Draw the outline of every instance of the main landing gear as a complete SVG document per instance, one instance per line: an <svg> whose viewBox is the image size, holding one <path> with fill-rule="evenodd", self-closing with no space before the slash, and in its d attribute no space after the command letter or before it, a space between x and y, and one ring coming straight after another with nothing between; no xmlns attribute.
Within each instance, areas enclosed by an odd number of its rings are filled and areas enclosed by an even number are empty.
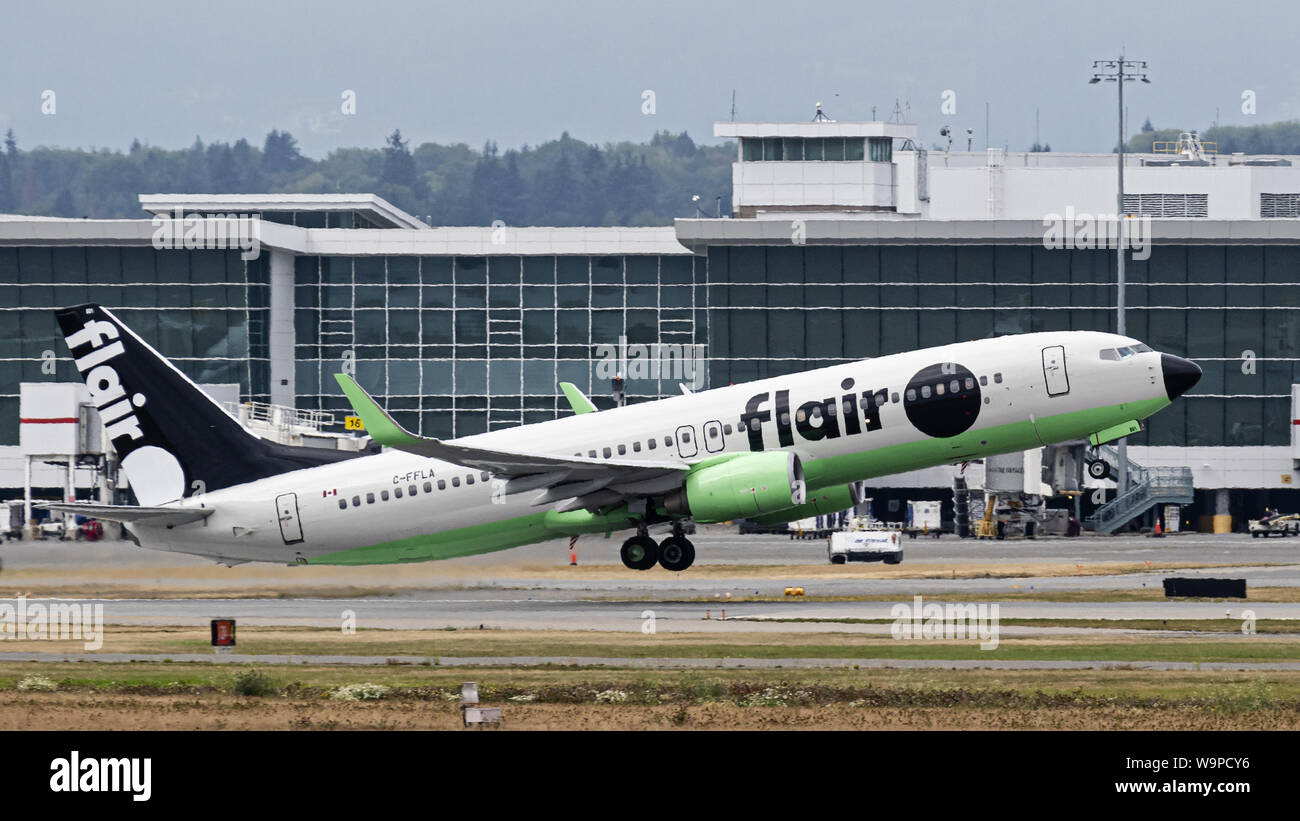
<svg viewBox="0 0 1300 821"><path fill-rule="evenodd" d="M644 527L640 528L637 534L624 542L620 552L623 563L631 570L648 570L657 563L667 570L677 572L683 571L690 567L695 557L694 545L683 535L680 525L674 525L673 534L658 544L650 537Z"/></svg>

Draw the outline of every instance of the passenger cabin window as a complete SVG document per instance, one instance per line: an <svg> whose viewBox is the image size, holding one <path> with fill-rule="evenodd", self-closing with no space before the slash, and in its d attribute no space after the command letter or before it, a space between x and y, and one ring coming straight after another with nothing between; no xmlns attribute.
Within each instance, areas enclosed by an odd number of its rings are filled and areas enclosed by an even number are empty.
<svg viewBox="0 0 1300 821"><path fill-rule="evenodd" d="M723 430L725 435L730 435L732 432L732 427L729 423L725 423Z"/></svg>
<svg viewBox="0 0 1300 821"><path fill-rule="evenodd" d="M654 450L657 446L657 442L655 438L651 438L647 441L647 445L650 450Z"/></svg>
<svg viewBox="0 0 1300 821"><path fill-rule="evenodd" d="M373 504L375 501L375 494L369 491L366 495L366 504Z"/></svg>
<svg viewBox="0 0 1300 821"><path fill-rule="evenodd" d="M426 481L423 485L423 489L425 493L432 493L432 482Z"/></svg>
<svg viewBox="0 0 1300 821"><path fill-rule="evenodd" d="M619 455L626 455L627 450L626 445L620 443L617 447L617 451Z"/></svg>
<svg viewBox="0 0 1300 821"><path fill-rule="evenodd" d="M666 447L671 447L673 443L672 436L664 436L664 443Z"/></svg>
<svg viewBox="0 0 1300 821"><path fill-rule="evenodd" d="M597 458L597 451L593 449L594 450L589 450L588 454L589 458Z"/></svg>
<svg viewBox="0 0 1300 821"><path fill-rule="evenodd" d="M467 474L466 479L467 485L473 485L475 482L475 476L472 474Z"/></svg>
<svg viewBox="0 0 1300 821"><path fill-rule="evenodd" d="M914 402L916 399L916 390L912 388L906 389L906 400L909 402Z"/></svg>
<svg viewBox="0 0 1300 821"><path fill-rule="evenodd" d="M612 451L610 447L604 447L602 452L605 459L611 458L612 454Z"/></svg>
<svg viewBox="0 0 1300 821"><path fill-rule="evenodd" d="M489 473L485 471L480 472L480 477L482 481L488 481L490 477Z"/></svg>
<svg viewBox="0 0 1300 821"><path fill-rule="evenodd" d="M634 441L632 448L634 452L640 452L642 449L640 441Z"/></svg>
<svg viewBox="0 0 1300 821"><path fill-rule="evenodd" d="M899 395L896 391L892 393L891 401L896 404L899 403L900 399Z"/></svg>
<svg viewBox="0 0 1300 821"><path fill-rule="evenodd" d="M361 503L359 496L352 496L352 505L355 507L359 506Z"/></svg>
<svg viewBox="0 0 1300 821"><path fill-rule="evenodd" d="M339 509L347 509L348 504L346 499L340 499L338 502Z"/></svg>
<svg viewBox="0 0 1300 821"><path fill-rule="evenodd" d="M437 481L439 491L446 489L446 481L441 479Z"/></svg>
<svg viewBox="0 0 1300 821"><path fill-rule="evenodd" d="M403 490L399 487L395 487L393 493L396 498L403 498Z"/></svg>
<svg viewBox="0 0 1300 821"><path fill-rule="evenodd" d="M453 487L459 487L461 483L459 477L452 477L451 483Z"/></svg>
<svg viewBox="0 0 1300 821"><path fill-rule="evenodd" d="M1000 372L994 374L994 383L1001 384L1003 380L1002 375Z"/></svg>
<svg viewBox="0 0 1300 821"><path fill-rule="evenodd" d="M389 493L386 489L380 492L380 497L382 501L389 501Z"/></svg>
<svg viewBox="0 0 1300 821"><path fill-rule="evenodd" d="M408 496L413 496L417 495L417 487L414 483L408 486Z"/></svg>
<svg viewBox="0 0 1300 821"><path fill-rule="evenodd" d="M979 377L979 384L982 386L988 386L988 378L985 374Z"/></svg>

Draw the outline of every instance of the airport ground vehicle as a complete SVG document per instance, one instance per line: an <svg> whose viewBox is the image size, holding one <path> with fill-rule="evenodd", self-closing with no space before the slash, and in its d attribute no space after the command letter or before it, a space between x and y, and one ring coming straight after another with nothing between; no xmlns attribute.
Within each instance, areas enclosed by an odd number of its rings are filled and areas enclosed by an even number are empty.
<svg viewBox="0 0 1300 821"><path fill-rule="evenodd" d="M1300 535L1300 514L1281 515L1276 510L1266 510L1265 515L1258 519L1250 520L1248 526L1248 530L1254 538L1278 535L1283 537Z"/></svg>
<svg viewBox="0 0 1300 821"><path fill-rule="evenodd" d="M887 564L899 564L903 558L903 551L900 530L851 530L832 533L828 538L828 558L832 564L842 564L848 561L861 561L866 562L881 561Z"/></svg>

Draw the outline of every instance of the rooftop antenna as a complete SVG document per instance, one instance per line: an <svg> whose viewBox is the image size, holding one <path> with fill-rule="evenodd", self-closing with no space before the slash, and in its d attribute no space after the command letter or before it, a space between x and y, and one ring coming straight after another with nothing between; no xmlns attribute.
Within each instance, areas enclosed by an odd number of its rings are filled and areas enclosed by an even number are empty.
<svg viewBox="0 0 1300 821"><path fill-rule="evenodd" d="M895 122L899 123L903 122L903 112L901 104L898 98L896 98L895 105L891 114L890 122Z"/></svg>
<svg viewBox="0 0 1300 821"><path fill-rule="evenodd" d="M735 122L736 116L736 93L734 88L732 94L731 102L730 119L731 122Z"/></svg>
<svg viewBox="0 0 1300 821"><path fill-rule="evenodd" d="M827 116L822 109L822 104L819 100L816 104L816 111L812 122L836 122Z"/></svg>

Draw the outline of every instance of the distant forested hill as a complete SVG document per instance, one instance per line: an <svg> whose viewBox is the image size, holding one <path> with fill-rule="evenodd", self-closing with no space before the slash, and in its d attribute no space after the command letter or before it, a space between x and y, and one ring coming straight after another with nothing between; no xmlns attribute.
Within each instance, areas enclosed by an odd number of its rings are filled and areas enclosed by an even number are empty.
<svg viewBox="0 0 1300 821"><path fill-rule="evenodd" d="M1222 155L1238 152L1249 154L1300 154L1300 121L1291 120L1251 126L1220 126L1207 128L1199 132L1203 141L1217 143L1217 152ZM1188 129L1172 128L1155 129L1147 119L1139 133L1131 137L1126 143L1126 151L1139 152L1151 152L1153 141L1178 141L1180 131Z"/></svg>
<svg viewBox="0 0 1300 821"><path fill-rule="evenodd" d="M0 213L102 218L135 218L143 215L136 196L142 193L375 193L434 225L487 225L498 218L511 225L666 225L675 217L696 215L691 196L699 194L701 210L713 216L719 195L724 216L731 209L730 165L735 156L734 144L699 146L686 134L657 133L648 143L589 144L565 135L535 147L501 151L491 141L478 150L464 144L446 145L427 143L412 148L397 130L382 148L342 148L319 160L303 157L289 132L272 131L258 148L243 138L234 143L196 141L189 148L171 151L134 142L127 151L48 148L21 149L11 131L0 154Z"/></svg>

